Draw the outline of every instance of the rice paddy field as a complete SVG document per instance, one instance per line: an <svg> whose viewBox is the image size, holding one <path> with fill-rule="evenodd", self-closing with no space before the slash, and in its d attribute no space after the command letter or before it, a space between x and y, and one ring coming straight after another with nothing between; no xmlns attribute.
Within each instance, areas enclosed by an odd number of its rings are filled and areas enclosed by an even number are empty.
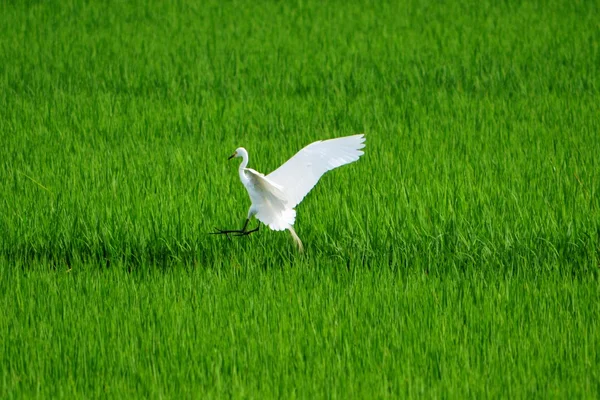
<svg viewBox="0 0 600 400"><path fill-rule="evenodd" d="M596 1L316 1L49 1L1 1L0 6L0 398L598 398L600 394L600 3ZM251 203L236 173L239 162L226 159L239 145L248 148L251 167L267 174L312 141L359 133L367 135L365 155L356 163L328 173L297 208L296 230L306 249L300 255L288 233L267 230L232 240L208 234L216 228L240 228Z"/></svg>

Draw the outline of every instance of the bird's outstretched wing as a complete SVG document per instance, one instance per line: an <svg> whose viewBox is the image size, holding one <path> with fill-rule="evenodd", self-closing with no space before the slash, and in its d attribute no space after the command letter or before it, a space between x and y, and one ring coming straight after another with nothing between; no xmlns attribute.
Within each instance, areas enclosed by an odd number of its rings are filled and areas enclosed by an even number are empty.
<svg viewBox="0 0 600 400"><path fill-rule="evenodd" d="M268 179L276 184L281 186L286 198L289 207L296 207L316 184L324 173L338 167L358 160L360 156L364 154L360 149L365 147L365 138L363 134L350 136L314 142L305 147L277 169L266 176Z"/></svg>
<svg viewBox="0 0 600 400"><path fill-rule="evenodd" d="M274 230L283 230L294 224L296 213L291 206L288 206L288 201L283 191L283 187L272 181L267 177L260 173L250 168L245 168L246 175L250 181L251 187L249 191L256 218Z"/></svg>

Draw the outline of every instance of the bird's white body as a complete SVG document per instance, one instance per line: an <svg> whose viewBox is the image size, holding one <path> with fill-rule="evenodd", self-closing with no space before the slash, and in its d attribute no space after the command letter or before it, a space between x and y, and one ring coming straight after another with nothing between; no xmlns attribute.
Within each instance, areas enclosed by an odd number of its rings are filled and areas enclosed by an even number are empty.
<svg viewBox="0 0 600 400"><path fill-rule="evenodd" d="M311 143L274 171L266 176L248 167L248 152L243 148L238 148L232 157L242 157L242 162L239 168L239 176L248 193L252 203L248 212L248 220L254 216L272 230L289 230L301 250L302 244L293 228L296 215L295 208L316 184L324 173L338 167L358 160L363 153L365 137L361 134Z"/></svg>

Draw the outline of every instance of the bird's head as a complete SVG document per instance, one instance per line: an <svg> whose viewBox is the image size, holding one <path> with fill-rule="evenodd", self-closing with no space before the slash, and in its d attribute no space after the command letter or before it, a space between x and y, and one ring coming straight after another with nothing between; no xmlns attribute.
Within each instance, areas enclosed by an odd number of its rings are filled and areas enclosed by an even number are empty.
<svg viewBox="0 0 600 400"><path fill-rule="evenodd" d="M247 153L247 151L242 147L238 148L237 148L234 153L230 156L229 156L228 160L230 160L234 158L243 157L244 152L246 155Z"/></svg>

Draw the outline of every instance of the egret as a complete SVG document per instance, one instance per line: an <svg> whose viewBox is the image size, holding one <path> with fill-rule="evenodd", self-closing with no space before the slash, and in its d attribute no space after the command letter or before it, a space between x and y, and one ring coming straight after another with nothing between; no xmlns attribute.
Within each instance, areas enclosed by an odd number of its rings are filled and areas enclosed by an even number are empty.
<svg viewBox="0 0 600 400"><path fill-rule="evenodd" d="M356 161L364 154L362 150L365 146L365 138L363 134L350 136L314 142L305 147L274 171L267 175L247 167L249 159L247 150L242 147L236 149L229 159L241 157L242 161L239 167L239 176L250 197L251 205L242 229L238 230L224 230L218 229L212 234L221 234L239 236L245 236L257 231L259 227L247 231L249 221L253 216L273 230L277 231L288 230L301 252L303 249L302 242L293 228L296 215L295 208L317 183L326 172L339 167Z"/></svg>

